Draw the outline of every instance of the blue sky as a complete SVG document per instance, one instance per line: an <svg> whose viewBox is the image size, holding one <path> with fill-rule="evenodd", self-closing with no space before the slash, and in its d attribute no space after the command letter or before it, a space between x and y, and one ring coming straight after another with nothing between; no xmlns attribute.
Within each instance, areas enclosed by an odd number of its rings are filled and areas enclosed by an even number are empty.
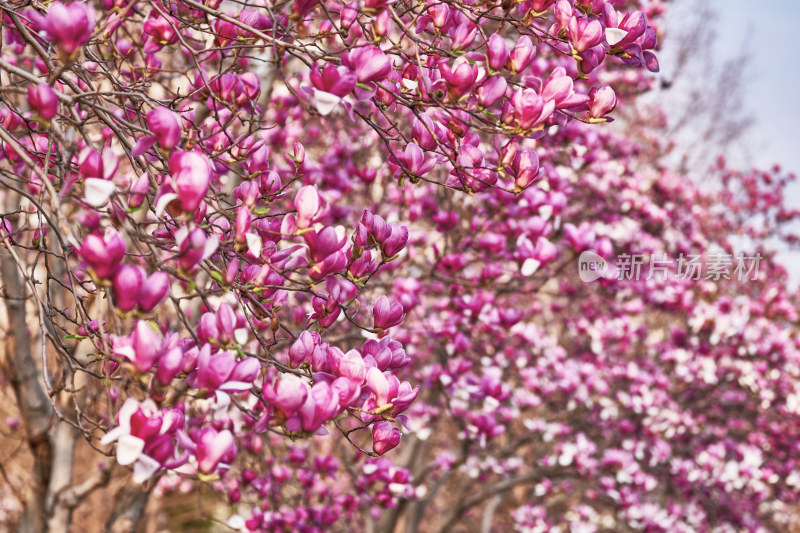
<svg viewBox="0 0 800 533"><path fill-rule="evenodd" d="M751 60L745 66L745 83L742 93L745 110L755 121L742 135L743 150L737 149L725 154L732 166L740 168L754 167L767 169L778 163L785 171L800 175L800 0L707 0L717 16L711 25L716 35L712 58L720 63L736 57L744 50ZM659 57L662 67L662 75L668 78L674 67L670 53L670 30L673 36L685 19L691 25L688 13L697 0L677 0L668 10L664 48ZM784 250L777 258L789 268L791 283L795 287L800 286L800 252ZM794 208L800 208L800 183L796 182L788 191L787 204ZM701 84L707 80L691 80L690 85Z"/></svg>
<svg viewBox="0 0 800 533"><path fill-rule="evenodd" d="M719 15L717 27L718 40L717 47L722 56L731 49L735 54L745 45L753 61L747 67L752 71L748 76L748 84L745 88L745 102L757 121L747 134L747 139L751 145L755 165L764 167L779 162L785 169L800 173L800 98L800 55L798 51L798 38L800 34L800 2L793 0L746 1L742 0L713 0L712 4ZM800 193L795 203L800 207Z"/></svg>

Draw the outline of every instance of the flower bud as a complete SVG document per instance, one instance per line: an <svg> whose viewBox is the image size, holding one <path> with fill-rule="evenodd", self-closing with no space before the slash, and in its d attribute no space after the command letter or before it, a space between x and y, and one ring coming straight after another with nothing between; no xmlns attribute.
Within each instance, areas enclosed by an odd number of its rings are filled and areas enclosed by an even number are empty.
<svg viewBox="0 0 800 533"><path fill-rule="evenodd" d="M56 93L50 86L45 83L41 83L35 86L28 86L27 93L28 102L30 105L42 119L49 120L56 116L58 109L58 101Z"/></svg>

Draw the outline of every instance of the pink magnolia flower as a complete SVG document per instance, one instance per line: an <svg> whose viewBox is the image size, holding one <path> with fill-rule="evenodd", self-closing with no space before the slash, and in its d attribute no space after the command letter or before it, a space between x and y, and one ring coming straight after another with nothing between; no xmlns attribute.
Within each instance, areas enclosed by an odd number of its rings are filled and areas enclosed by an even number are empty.
<svg viewBox="0 0 800 533"><path fill-rule="evenodd" d="M136 306L138 302L138 297L146 277L144 269L137 265L122 265L117 271L114 277L112 286L115 298L115 303L120 310L127 312L133 310Z"/></svg>
<svg viewBox="0 0 800 533"><path fill-rule="evenodd" d="M169 158L169 169L173 181L176 199L184 211L193 212L197 209L208 191L211 178L211 164L206 156L196 151L186 152L175 151Z"/></svg>
<svg viewBox="0 0 800 533"><path fill-rule="evenodd" d="M249 390L257 377L260 366L250 358L237 362L233 352L228 350L223 350L212 354L210 345L206 344L200 349L197 359L197 367L186 380L193 388L206 389L209 393L217 391L234 392L241 392Z"/></svg>
<svg viewBox="0 0 800 533"><path fill-rule="evenodd" d="M432 170L436 164L436 157L427 157L420 147L414 143L409 143L402 154L398 155L393 154L408 171L414 175L422 176ZM399 176L401 171L399 170L395 173L395 177Z"/></svg>
<svg viewBox="0 0 800 533"><path fill-rule="evenodd" d="M263 390L264 398L269 402L282 411L287 418L295 414L306 401L309 393L308 386L304 380L297 376L292 374L284 374L276 380L274 384L265 386Z"/></svg>
<svg viewBox="0 0 800 533"><path fill-rule="evenodd" d="M304 234L304 239L309 248L309 259L315 263L323 261L329 256L340 251L345 244L347 239L344 229L338 225L338 229L330 226L326 226L319 232L312 230Z"/></svg>
<svg viewBox="0 0 800 533"><path fill-rule="evenodd" d="M452 50L464 50L474 42L477 32L477 27L472 21L465 21L451 28L449 35L451 39Z"/></svg>
<svg viewBox="0 0 800 533"><path fill-rule="evenodd" d="M176 447L173 443L184 424L184 414L177 409L159 409L151 399L141 403L129 397L117 413L117 426L106 433L100 442L103 446L116 442L116 452L117 462L122 466L133 465L133 481L141 484L163 467L175 468L184 463L189 454L175 458Z"/></svg>
<svg viewBox="0 0 800 533"><path fill-rule="evenodd" d="M154 323L148 321L140 320L136 324L132 333L126 337L112 336L112 344L115 355L125 358L131 362L138 372L143 373L150 372L164 353L164 338L160 331Z"/></svg>
<svg viewBox="0 0 800 533"><path fill-rule="evenodd" d="M171 17L165 17L153 10L150 17L143 23L143 33L148 36L145 42L145 52L150 53L156 52L162 49L166 45L173 44L178 41L178 36L174 28L177 21Z"/></svg>
<svg viewBox="0 0 800 533"><path fill-rule="evenodd" d="M539 174L539 160L535 151L531 150L523 150L518 153L511 168L515 177L515 188L521 190L529 186Z"/></svg>
<svg viewBox="0 0 800 533"><path fill-rule="evenodd" d="M305 148L303 144L299 142L295 142L293 148L293 157L294 161L297 165L301 165L304 163L306 154Z"/></svg>
<svg viewBox="0 0 800 533"><path fill-rule="evenodd" d="M415 118L412 127L412 138L419 146L427 150L435 150L437 147L437 139L442 139L446 137L446 133L440 124L434 121L426 114L422 114L419 118Z"/></svg>
<svg viewBox="0 0 800 533"><path fill-rule="evenodd" d="M322 218L326 214L326 210L322 206L322 201L315 186L304 186L297 193L294 200L294 206L297 211L297 217L296 221L298 229L304 229L309 227Z"/></svg>
<svg viewBox="0 0 800 533"><path fill-rule="evenodd" d="M390 59L380 48L371 45L369 46L360 46L354 49L342 57L342 64L350 68L354 71L359 82L364 83L384 81L387 78L392 70L392 63Z"/></svg>
<svg viewBox="0 0 800 533"><path fill-rule="evenodd" d="M312 297L312 306L315 312L311 315L310 320L319 320L320 325L324 327L330 327L336 320L341 312L337 299L329 295L327 299L319 297ZM319 274L328 272L333 267L325 262L318 263L310 273L313 279L318 280L322 278ZM343 253L337 253L328 257L340 261L337 257L342 257L341 268L345 268L346 260Z"/></svg>
<svg viewBox="0 0 800 533"><path fill-rule="evenodd" d="M602 118L615 109L617 102L616 94L610 86L606 86L599 89L593 87L589 93L589 116L593 118Z"/></svg>
<svg viewBox="0 0 800 533"><path fill-rule="evenodd" d="M315 104L318 111L324 116L328 114L333 110L343 97L351 93L355 87L357 80L356 74L344 66L337 67L329 62L324 68L320 71L316 65L311 70L310 79L313 86L316 90L314 94L315 98Z"/></svg>
<svg viewBox="0 0 800 533"><path fill-rule="evenodd" d="M99 278L111 278L116 271L123 259L126 251L126 245L122 236L117 230L112 227L108 227L103 237L93 233L86 236L81 247L77 252Z"/></svg>
<svg viewBox="0 0 800 533"><path fill-rule="evenodd" d="M233 308L227 303L223 302L219 306L216 312L207 312L202 315L197 330L198 339L202 342L211 342L225 345L231 343L237 336L236 330L239 325L239 320Z"/></svg>
<svg viewBox="0 0 800 533"><path fill-rule="evenodd" d="M420 389L419 385L412 388L410 383L407 381L403 381L397 388L396 392L389 395L389 400L393 405L392 415L395 416L405 411L417 397ZM396 379L393 375L392 378Z"/></svg>
<svg viewBox="0 0 800 533"><path fill-rule="evenodd" d="M557 109L562 109L577 106L583 104L588 100L587 96L575 93L573 89L573 81L571 77L567 75L566 70L562 67L557 67L551 74L545 82L542 89L541 96L547 101L553 101Z"/></svg>
<svg viewBox="0 0 800 533"><path fill-rule="evenodd" d="M181 136L181 125L178 116L173 112L163 107L159 107L147 113L146 117L149 129L152 131L157 142L164 148L168 150L173 148L179 144Z"/></svg>
<svg viewBox="0 0 800 533"><path fill-rule="evenodd" d="M370 367L366 374L366 385L374 393L376 406L380 407L388 403L390 392L390 387L389 382L383 372L375 367Z"/></svg>
<svg viewBox="0 0 800 533"><path fill-rule="evenodd" d="M56 94L52 87L45 83L39 83L37 86L31 85L27 87L27 98L30 105L40 117L46 120L50 120L57 114L58 108L58 99Z"/></svg>
<svg viewBox="0 0 800 533"><path fill-rule="evenodd" d="M528 88L517 90L511 98L511 105L513 109L513 117L516 121L522 130L528 130L542 124L552 114L555 109L555 102L551 100L547 101L533 90Z"/></svg>
<svg viewBox="0 0 800 533"><path fill-rule="evenodd" d="M478 74L478 69L473 65L463 56L455 60L451 68L445 61L438 66L443 78L447 84L450 93L456 97L460 97L468 92L476 81Z"/></svg>
<svg viewBox="0 0 800 533"><path fill-rule="evenodd" d="M197 445L195 454L198 462L198 470L204 474L210 474L217 470L223 460L231 461L235 458L237 451L236 444L232 433L228 430L218 431L213 428L204 428L199 434L197 440Z"/></svg>
<svg viewBox="0 0 800 533"><path fill-rule="evenodd" d="M489 39L487 45L487 50L486 54L487 60L487 64L492 70L497 71L502 69L509 55L508 47L504 38L499 33L493 33Z"/></svg>
<svg viewBox="0 0 800 533"><path fill-rule="evenodd" d="M519 73L526 69L533 59L536 53L536 49L533 43L529 37L525 35L520 38L509 54L508 63L509 69L514 73Z"/></svg>
<svg viewBox="0 0 800 533"><path fill-rule="evenodd" d="M567 241L577 252L581 252L590 249L594 243L596 238L596 235L594 230L590 224L584 222L577 226L571 223L564 224L563 231L564 235Z"/></svg>
<svg viewBox="0 0 800 533"><path fill-rule="evenodd" d="M570 20L567 29L567 34L571 42L574 49L578 52L582 52L601 43L605 37L604 31L601 22L595 19L591 20L582 17L580 18L573 16Z"/></svg>
<svg viewBox="0 0 800 533"><path fill-rule="evenodd" d="M339 397L327 382L322 381L315 384L311 389L299 411L302 426L305 431L316 431L328 420L337 415L340 410L339 403Z"/></svg>
<svg viewBox="0 0 800 533"><path fill-rule="evenodd" d="M292 344L289 349L288 354L289 360L289 364L294 367L300 366L303 362L310 362L320 357L315 357L315 352L320 352L319 339L319 335L304 330Z"/></svg>
<svg viewBox="0 0 800 533"><path fill-rule="evenodd" d="M219 239L214 234L209 238L201 228L195 227L193 230L178 240L179 253L178 258L178 263L181 269L188 271L193 270L199 263L212 256L219 246Z"/></svg>
<svg viewBox="0 0 800 533"><path fill-rule="evenodd" d="M401 433L397 428L393 428L390 422L386 421L379 421L374 424L372 429L373 441L373 449L376 454L381 455L389 451L398 445L401 439Z"/></svg>
<svg viewBox="0 0 800 533"><path fill-rule="evenodd" d="M138 305L141 311L146 313L151 311L165 298L169 288L170 281L167 273L158 271L150 275L143 284L138 295Z"/></svg>
<svg viewBox="0 0 800 533"><path fill-rule="evenodd" d="M490 107L504 96L508 88L507 82L504 76L494 76L487 79L478 89L476 93L479 101L485 107Z"/></svg>
<svg viewBox="0 0 800 533"><path fill-rule="evenodd" d="M44 21L44 29L62 51L69 55L88 42L95 27L96 17L95 11L91 6L81 2L66 4L59 2L54 2L49 8Z"/></svg>
<svg viewBox="0 0 800 533"><path fill-rule="evenodd" d="M374 325L375 329L384 331L401 323L405 317L403 306L398 301L391 304L386 296L380 296L376 301L373 307L373 311Z"/></svg>
<svg viewBox="0 0 800 533"><path fill-rule="evenodd" d="M537 238L533 253L533 258L543 264L549 262L558 257L558 249L554 244L544 237L541 236Z"/></svg>
<svg viewBox="0 0 800 533"><path fill-rule="evenodd" d="M405 226L400 226L396 224L390 224L390 235L385 238L381 244L381 252L386 261L392 258L402 250L407 244L409 236L408 228Z"/></svg>
<svg viewBox="0 0 800 533"><path fill-rule="evenodd" d="M361 354L356 350L351 350L344 354L330 349L328 352L330 366L338 371L339 375L347 379L355 386L360 387L363 383L366 377L367 369Z"/></svg>

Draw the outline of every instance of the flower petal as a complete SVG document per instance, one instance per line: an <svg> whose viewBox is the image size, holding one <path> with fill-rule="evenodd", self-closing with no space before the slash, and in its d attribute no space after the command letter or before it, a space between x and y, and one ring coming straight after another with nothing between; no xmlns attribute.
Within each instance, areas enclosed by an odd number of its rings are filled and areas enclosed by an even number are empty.
<svg viewBox="0 0 800 533"><path fill-rule="evenodd" d="M341 98L333 94L317 90L315 93L315 106L321 115L326 116L333 111L334 108L338 105L341 100Z"/></svg>
<svg viewBox="0 0 800 533"><path fill-rule="evenodd" d="M93 207L100 207L106 204L111 195L113 194L116 189L114 182L108 180L96 178L87 178L84 185L85 191L85 196L84 201Z"/></svg>
<svg viewBox="0 0 800 533"><path fill-rule="evenodd" d="M124 435L118 439L116 456L119 464L125 466L132 464L139 458L143 451L145 444L144 440L131 435Z"/></svg>
<svg viewBox="0 0 800 533"><path fill-rule="evenodd" d="M133 470L133 482L139 484L149 479L158 471L161 465L154 459L146 455L141 455L134 465Z"/></svg>

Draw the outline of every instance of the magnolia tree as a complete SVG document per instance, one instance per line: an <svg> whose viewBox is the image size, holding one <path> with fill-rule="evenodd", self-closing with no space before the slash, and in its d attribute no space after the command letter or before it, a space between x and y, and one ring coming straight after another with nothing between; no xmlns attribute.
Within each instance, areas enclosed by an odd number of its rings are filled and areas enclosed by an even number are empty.
<svg viewBox="0 0 800 533"><path fill-rule="evenodd" d="M2 4L0 144L3 369L13 400L3 438L28 450L30 469L15 486L8 472L17 453L3 450L3 475L22 511L9 514L22 531L68 531L74 514L95 501L92 518L111 531L135 531L176 493L205 494L191 520L242 531L765 531L791 528L800 491L800 354L797 307L785 290L786 274L762 243L796 243L789 227L799 214L784 206L783 191L792 176L715 167L717 192L704 192L658 162L666 141L651 134L666 118L657 114L613 131L606 124L619 99L627 106L653 82L659 2L535 0L512 2L341 0L280 2L105 0L101 3Z"/></svg>

